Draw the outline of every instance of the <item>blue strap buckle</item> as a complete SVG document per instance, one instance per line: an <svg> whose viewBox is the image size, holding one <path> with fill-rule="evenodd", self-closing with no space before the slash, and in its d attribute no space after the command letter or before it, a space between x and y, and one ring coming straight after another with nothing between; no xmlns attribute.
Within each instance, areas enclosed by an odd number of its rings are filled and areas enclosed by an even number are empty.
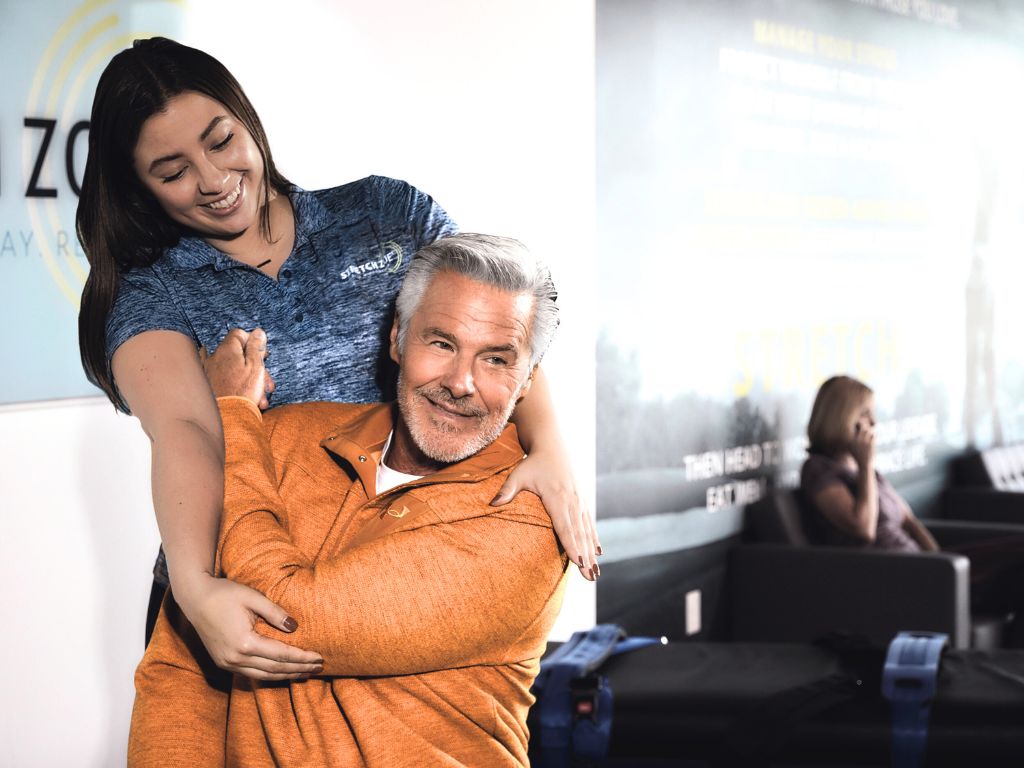
<svg viewBox="0 0 1024 768"><path fill-rule="evenodd" d="M537 709L539 731L531 747L535 754L534 764L546 768L558 768L571 765L574 759L599 761L607 757L613 714L613 692L605 676L600 674L600 667L610 656L626 653L645 646L665 642L663 638L625 638L625 631L616 625L604 624L587 631L574 633L570 639L541 663L541 669L532 689L538 698Z"/></svg>
<svg viewBox="0 0 1024 768"><path fill-rule="evenodd" d="M581 719L586 718L595 723L598 723L598 712L602 691L605 687L605 679L601 676L593 673L582 677L573 679L569 682L572 701L573 718L575 723Z"/></svg>
<svg viewBox="0 0 1024 768"><path fill-rule="evenodd" d="M926 744L931 703L935 696L942 653L948 642L948 634L929 632L900 632L889 645L882 678L882 695L891 703L893 728L893 768L915 768L922 763Z"/></svg>

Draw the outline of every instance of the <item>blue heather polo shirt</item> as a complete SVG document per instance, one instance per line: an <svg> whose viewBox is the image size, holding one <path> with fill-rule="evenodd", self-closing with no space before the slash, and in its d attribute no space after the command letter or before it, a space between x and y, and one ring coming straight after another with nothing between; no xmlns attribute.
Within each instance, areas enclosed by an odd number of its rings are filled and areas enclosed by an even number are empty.
<svg viewBox="0 0 1024 768"><path fill-rule="evenodd" d="M272 405L318 400L356 402L378 402L389 388L390 367L385 364L394 301L412 255L421 247L458 230L445 211L428 196L402 181L373 176L335 188L311 193L295 187L289 195L295 213L296 239L293 251L280 268L277 282L254 268L235 261L198 237L185 237L150 267L132 269L122 277L118 295L107 325L107 360L129 338L144 331L160 329L178 331L212 352L231 328L266 330L270 354L266 365L276 384Z"/></svg>

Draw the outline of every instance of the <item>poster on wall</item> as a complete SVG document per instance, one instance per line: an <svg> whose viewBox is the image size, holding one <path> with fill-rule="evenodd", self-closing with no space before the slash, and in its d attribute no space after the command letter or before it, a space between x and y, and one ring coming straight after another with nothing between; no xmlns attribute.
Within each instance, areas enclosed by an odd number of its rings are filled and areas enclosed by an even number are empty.
<svg viewBox="0 0 1024 768"><path fill-rule="evenodd" d="M128 2L121 0L55 1L43 3L3 3L4 28L18 33L6 36L3 48L4 87L0 93L0 327L0 359L4 359L4 374L0 379L0 404L95 395L100 392L87 382L81 368L77 336L78 300L89 268L75 233L75 213L86 156L91 105L98 78L109 59L136 38L160 34L173 36L180 27L184 4L179 0Z"/></svg>
<svg viewBox="0 0 1024 768"><path fill-rule="evenodd" d="M851 0L734 1L597 0L599 306L603 312L597 351L598 518L604 548L622 560L698 546L739 531L743 507L774 486L796 486L806 450L805 426L817 387L831 374L852 374L875 389L877 466L920 510L934 504L951 455L967 447L1024 439L1024 304L1017 297L1024 278L1024 106L1011 84L1024 83L1024 22L1002 3Z"/></svg>

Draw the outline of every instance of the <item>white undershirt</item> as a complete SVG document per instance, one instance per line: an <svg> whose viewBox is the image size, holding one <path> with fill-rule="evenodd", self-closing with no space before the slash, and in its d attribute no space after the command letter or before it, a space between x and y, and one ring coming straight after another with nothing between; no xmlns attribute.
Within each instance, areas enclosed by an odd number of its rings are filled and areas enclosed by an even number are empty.
<svg viewBox="0 0 1024 768"><path fill-rule="evenodd" d="M386 456L392 440L394 433L392 429L381 452L381 459L378 465L376 477L376 494L379 495L400 485L420 479L422 476L403 473L390 468L384 462L384 457Z"/></svg>

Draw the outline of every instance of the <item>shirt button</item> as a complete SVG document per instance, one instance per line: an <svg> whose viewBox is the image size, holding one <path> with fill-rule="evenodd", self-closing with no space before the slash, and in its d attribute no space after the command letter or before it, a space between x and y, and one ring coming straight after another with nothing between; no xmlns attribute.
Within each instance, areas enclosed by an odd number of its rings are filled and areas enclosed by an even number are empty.
<svg viewBox="0 0 1024 768"><path fill-rule="evenodd" d="M300 312L296 314L294 318L296 322L302 322L304 318L304 314Z"/></svg>
<svg viewBox="0 0 1024 768"><path fill-rule="evenodd" d="M360 455L358 458L360 462L365 462L367 461L367 457L364 455Z"/></svg>
<svg viewBox="0 0 1024 768"><path fill-rule="evenodd" d="M293 275L290 269L284 269L281 274L285 278L289 278Z"/></svg>

